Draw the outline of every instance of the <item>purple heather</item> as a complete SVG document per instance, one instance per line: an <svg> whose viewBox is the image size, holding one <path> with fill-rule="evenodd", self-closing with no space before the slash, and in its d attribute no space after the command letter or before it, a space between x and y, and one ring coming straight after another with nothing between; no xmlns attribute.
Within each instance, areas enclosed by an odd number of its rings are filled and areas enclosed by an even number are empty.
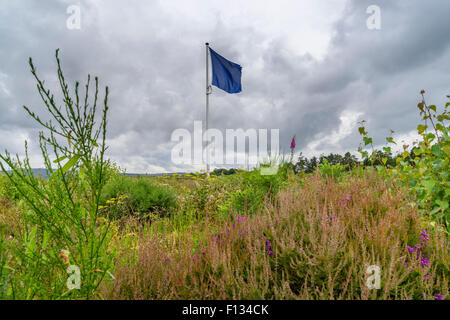
<svg viewBox="0 0 450 320"><path fill-rule="evenodd" d="M444 300L444 297L446 296L444 296L439 293L438 293L434 295L436 301L437 300Z"/></svg>

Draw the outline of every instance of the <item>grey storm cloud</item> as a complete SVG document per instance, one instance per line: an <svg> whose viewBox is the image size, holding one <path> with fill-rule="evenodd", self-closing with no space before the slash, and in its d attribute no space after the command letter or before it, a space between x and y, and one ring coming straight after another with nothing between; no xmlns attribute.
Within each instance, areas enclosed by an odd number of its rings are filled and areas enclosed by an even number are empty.
<svg viewBox="0 0 450 320"><path fill-rule="evenodd" d="M130 172L154 172L190 169L171 164L171 133L178 128L193 130L193 120L204 120L205 88L205 42L209 41L214 49L225 57L243 66L243 92L231 96L214 87L211 97L211 126L219 129L280 128L280 148L287 151L292 135L297 135L297 150L311 155L329 152L355 151L360 141L356 128L357 120L368 120L368 128L376 141L382 142L392 127L398 135L409 135L419 119L416 110L420 90L425 88L429 102L442 106L449 91L450 53L449 21L450 2L445 0L428 1L410 0L386 1L343 0L313 5L311 1L286 1L277 5L259 1L238 2L204 1L79 1L16 1L0 0L0 150L23 153L23 139L36 143L37 125L27 117L21 105L27 105L41 115L44 110L28 67L28 57L32 57L39 74L50 90L57 92L55 50L59 48L66 79L73 85L75 80L84 83L88 73L99 76L101 87L110 86L109 156ZM67 7L73 4L81 6L81 30L70 30L66 27ZM381 30L369 30L366 25L368 6L374 4L381 8ZM30 153L37 156L39 149L33 146Z"/></svg>

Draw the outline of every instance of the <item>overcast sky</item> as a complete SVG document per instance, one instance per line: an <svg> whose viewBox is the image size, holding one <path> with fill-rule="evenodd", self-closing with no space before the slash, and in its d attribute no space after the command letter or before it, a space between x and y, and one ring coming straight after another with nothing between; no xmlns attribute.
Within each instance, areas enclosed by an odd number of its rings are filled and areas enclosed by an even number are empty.
<svg viewBox="0 0 450 320"><path fill-rule="evenodd" d="M40 75L52 91L57 91L54 52L58 47L66 78L72 86L76 80L85 81L88 73L99 77L101 85L110 87L110 106L108 134L109 157L129 172L147 173L188 170L193 167L177 165L171 162L171 133L179 127L192 131L194 120L205 120L205 41L220 55L243 66L242 93L230 95L214 87L211 97L211 127L220 129L255 128L280 129L280 149L289 152L290 137L297 136L297 151L309 156L332 152L355 152L361 140L357 132L357 120L368 120L368 130L377 142L382 142L392 128L400 139L411 139L419 118L416 108L421 88L426 90L428 102L443 106L450 91L450 0L388 0L256 1L241 0L215 1L170 0L152 1L44 1L0 0L0 151L23 154L25 139L29 140L33 167L42 167L36 134L40 128L25 113L22 106L26 105L39 114L45 112L26 60L31 56ZM381 11L381 30L370 30L365 21L371 16L366 11L369 5L378 5ZM80 29L67 29L67 7L79 4L81 15Z"/></svg>

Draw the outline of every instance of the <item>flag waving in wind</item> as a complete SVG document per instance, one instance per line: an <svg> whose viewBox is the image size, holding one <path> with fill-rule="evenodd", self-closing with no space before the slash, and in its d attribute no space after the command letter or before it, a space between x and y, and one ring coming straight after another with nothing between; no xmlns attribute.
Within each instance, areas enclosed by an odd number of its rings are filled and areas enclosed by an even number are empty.
<svg viewBox="0 0 450 320"><path fill-rule="evenodd" d="M213 85L229 93L238 93L242 91L241 84L241 73L242 68L240 65L230 61L226 59L220 55L210 48L209 47L210 52L212 69L212 85Z"/></svg>

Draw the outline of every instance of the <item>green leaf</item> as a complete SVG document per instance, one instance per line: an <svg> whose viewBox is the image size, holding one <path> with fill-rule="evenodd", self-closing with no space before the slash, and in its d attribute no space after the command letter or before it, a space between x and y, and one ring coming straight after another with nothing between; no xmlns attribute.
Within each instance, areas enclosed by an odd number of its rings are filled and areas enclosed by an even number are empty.
<svg viewBox="0 0 450 320"><path fill-rule="evenodd" d="M58 158L53 161L53 163L58 163L67 158L66 156L61 156L63 157Z"/></svg>
<svg viewBox="0 0 450 320"><path fill-rule="evenodd" d="M421 134L426 130L428 126L420 124L417 126L418 133Z"/></svg>
<svg viewBox="0 0 450 320"><path fill-rule="evenodd" d="M36 238L37 226L34 226L30 233L27 237L27 244L26 249L25 251L27 256L31 256L34 254L36 246Z"/></svg>
<svg viewBox="0 0 450 320"><path fill-rule="evenodd" d="M62 167L62 170L64 173L68 171L70 168L74 166L80 157L80 155L76 154Z"/></svg>
<svg viewBox="0 0 450 320"><path fill-rule="evenodd" d="M50 232L44 231L43 236L42 245L42 249L44 249L45 250L47 246L48 240L50 239L50 235L52 234L48 233Z"/></svg>
<svg viewBox="0 0 450 320"><path fill-rule="evenodd" d="M430 105L429 108L430 109L434 111L435 113L436 111L436 106L434 105Z"/></svg>
<svg viewBox="0 0 450 320"><path fill-rule="evenodd" d="M361 135L365 135L368 133L365 131L365 127L359 127L358 130Z"/></svg>
<svg viewBox="0 0 450 320"><path fill-rule="evenodd" d="M436 144L431 147L431 151L434 155L438 157L442 157L443 156L443 152L439 146L439 145Z"/></svg>
<svg viewBox="0 0 450 320"><path fill-rule="evenodd" d="M396 143L393 139L393 137L387 137L386 140L388 143L396 144Z"/></svg>
<svg viewBox="0 0 450 320"><path fill-rule="evenodd" d="M366 146L367 145L372 144L373 140L372 142L372 138L367 137L363 137L363 140Z"/></svg>
<svg viewBox="0 0 450 320"><path fill-rule="evenodd" d="M440 123L437 123L436 125L436 129L444 133L446 131L444 126Z"/></svg>
<svg viewBox="0 0 450 320"><path fill-rule="evenodd" d="M423 180L425 181L421 181L421 184L425 189L428 193L431 193L433 188L434 188L435 184L435 181L431 180Z"/></svg>
<svg viewBox="0 0 450 320"><path fill-rule="evenodd" d="M449 158L450 156L450 145L446 145L442 147L442 149Z"/></svg>
<svg viewBox="0 0 450 320"><path fill-rule="evenodd" d="M429 133L426 135L426 139L430 142L431 142L435 139L435 135L433 133Z"/></svg>

